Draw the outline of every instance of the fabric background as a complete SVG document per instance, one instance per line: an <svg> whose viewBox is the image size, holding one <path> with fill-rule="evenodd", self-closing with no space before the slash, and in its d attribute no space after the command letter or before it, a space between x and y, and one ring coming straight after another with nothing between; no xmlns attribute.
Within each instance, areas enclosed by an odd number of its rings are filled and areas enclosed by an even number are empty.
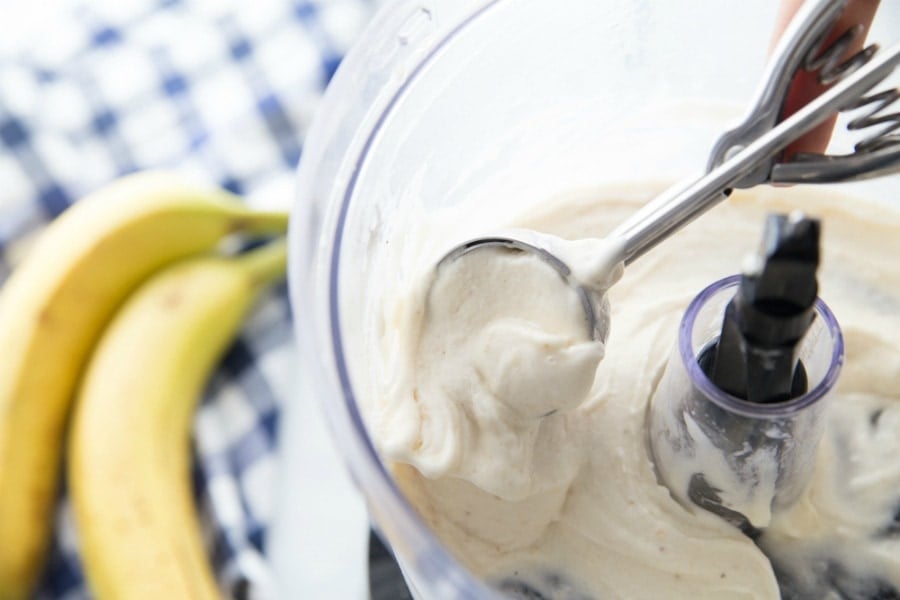
<svg viewBox="0 0 900 600"><path fill-rule="evenodd" d="M373 12L374 2L363 0L146 1L121 3L65 3L40 24L39 32L18 49L0 54L0 283L25 254L41 228L86 193L123 174L147 168L174 168L247 197L252 205L287 208L292 200L284 187L271 184L291 177L303 150L304 134L327 84L345 52ZM289 307L283 287L259 305L209 385L195 422L195 487L220 585L225 593L235 598L271 598L273 578L262 553L272 515L280 405L289 393L292 351ZM64 488L57 507L54 545L39 589L39 598L89 599L77 551L77 534Z"/></svg>

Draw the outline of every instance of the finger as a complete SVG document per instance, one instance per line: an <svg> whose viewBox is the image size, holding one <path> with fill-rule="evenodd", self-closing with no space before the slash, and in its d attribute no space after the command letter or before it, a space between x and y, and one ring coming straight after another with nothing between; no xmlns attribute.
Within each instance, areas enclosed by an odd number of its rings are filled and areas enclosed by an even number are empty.
<svg viewBox="0 0 900 600"><path fill-rule="evenodd" d="M842 61L852 56L862 49L879 4L879 0L851 0L846 9L837 22L826 40L824 47L827 47L850 28L858 24L863 26L863 32L853 40L843 57ZM787 97L782 117L790 116L828 88L818 82L816 73L810 73L801 70L795 77ZM835 115L790 145L785 151L784 158L788 159L796 153L805 152L821 153L825 151L831 137L836 119ZM775 37L776 41L802 4L802 0L786 0L782 3L776 22Z"/></svg>

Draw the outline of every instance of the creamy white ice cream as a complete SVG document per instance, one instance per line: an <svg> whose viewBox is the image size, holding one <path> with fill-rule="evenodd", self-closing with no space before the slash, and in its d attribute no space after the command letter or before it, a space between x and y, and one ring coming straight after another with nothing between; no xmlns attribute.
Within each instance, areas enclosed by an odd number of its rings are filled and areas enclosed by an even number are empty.
<svg viewBox="0 0 900 600"><path fill-rule="evenodd" d="M609 291L612 327L606 344L588 339L577 297L546 264L532 257L499 252L464 261L434 280L435 252L412 253L410 242L396 260L403 277L391 278L378 307L380 327L370 343L371 388L363 398L365 415L377 445L407 496L446 545L477 575L498 582L514 578L564 597L633 598L778 598L773 556L778 569L811 576L794 587L808 597L822 597L817 571L843 569L860 576L846 585L865 586L874 581L900 590L900 324L900 214L881 206L794 189L739 193L636 262ZM766 212L796 209L822 218L824 247L820 292L843 326L847 362L831 409L812 484L796 506L775 514L759 546L715 515L677 503L657 479L646 440L646 409L675 341L679 321L690 300L709 283L739 270L742 258L756 246ZM603 236L656 191L637 187L564 197L520 215L511 201L507 221L480 225L529 228L570 239ZM417 227L418 235L445 251L474 232L444 225ZM572 259L602 293L620 274L609 262ZM603 255L599 247L580 256Z"/></svg>

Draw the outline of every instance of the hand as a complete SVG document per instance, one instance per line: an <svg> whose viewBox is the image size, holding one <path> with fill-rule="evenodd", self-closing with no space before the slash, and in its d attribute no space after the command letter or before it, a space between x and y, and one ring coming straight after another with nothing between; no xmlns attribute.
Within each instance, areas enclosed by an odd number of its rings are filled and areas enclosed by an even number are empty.
<svg viewBox="0 0 900 600"><path fill-rule="evenodd" d="M863 35L856 37L845 55L844 60L861 50L879 4L879 0L850 0L846 9L834 27L826 42L826 47L855 24L861 24L865 27ZM825 90L827 86L821 85L816 78L816 73L801 71L796 76L786 100L783 117L789 116L801 108ZM788 159L796 153L805 152L821 153L825 151L830 139L836 119L836 115L793 143L786 149L784 158ZM778 39L802 4L804 0L782 0L776 24L774 40Z"/></svg>

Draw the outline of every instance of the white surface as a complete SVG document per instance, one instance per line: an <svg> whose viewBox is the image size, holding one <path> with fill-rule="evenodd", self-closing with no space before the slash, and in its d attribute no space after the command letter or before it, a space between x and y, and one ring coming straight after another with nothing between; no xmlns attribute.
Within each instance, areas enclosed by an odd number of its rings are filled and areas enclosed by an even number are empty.
<svg viewBox="0 0 900 600"><path fill-rule="evenodd" d="M43 0L39 2L23 2L19 0L0 0L0 57L18 48L39 42L31 37L35 30L46 16L58 10L66 0ZM45 39L40 43L48 43Z"/></svg>
<svg viewBox="0 0 900 600"><path fill-rule="evenodd" d="M267 549L278 579L279 598L304 598L313 597L343 599L368 598L367 585L368 518L363 501L351 484L344 465L332 443L322 414L311 390L301 382L297 394L285 408L281 424L283 478L279 505Z"/></svg>
<svg viewBox="0 0 900 600"><path fill-rule="evenodd" d="M276 511L266 550L277 578L278 598L305 598L314 593L316 597L341 599L368 598L367 568L369 521L363 500L351 482L344 464L330 436L323 414L307 377L301 370L295 377L296 394L285 401L280 428L280 476ZM293 198L294 177L287 176L273 181L247 200L256 207L285 209L284 201Z"/></svg>

